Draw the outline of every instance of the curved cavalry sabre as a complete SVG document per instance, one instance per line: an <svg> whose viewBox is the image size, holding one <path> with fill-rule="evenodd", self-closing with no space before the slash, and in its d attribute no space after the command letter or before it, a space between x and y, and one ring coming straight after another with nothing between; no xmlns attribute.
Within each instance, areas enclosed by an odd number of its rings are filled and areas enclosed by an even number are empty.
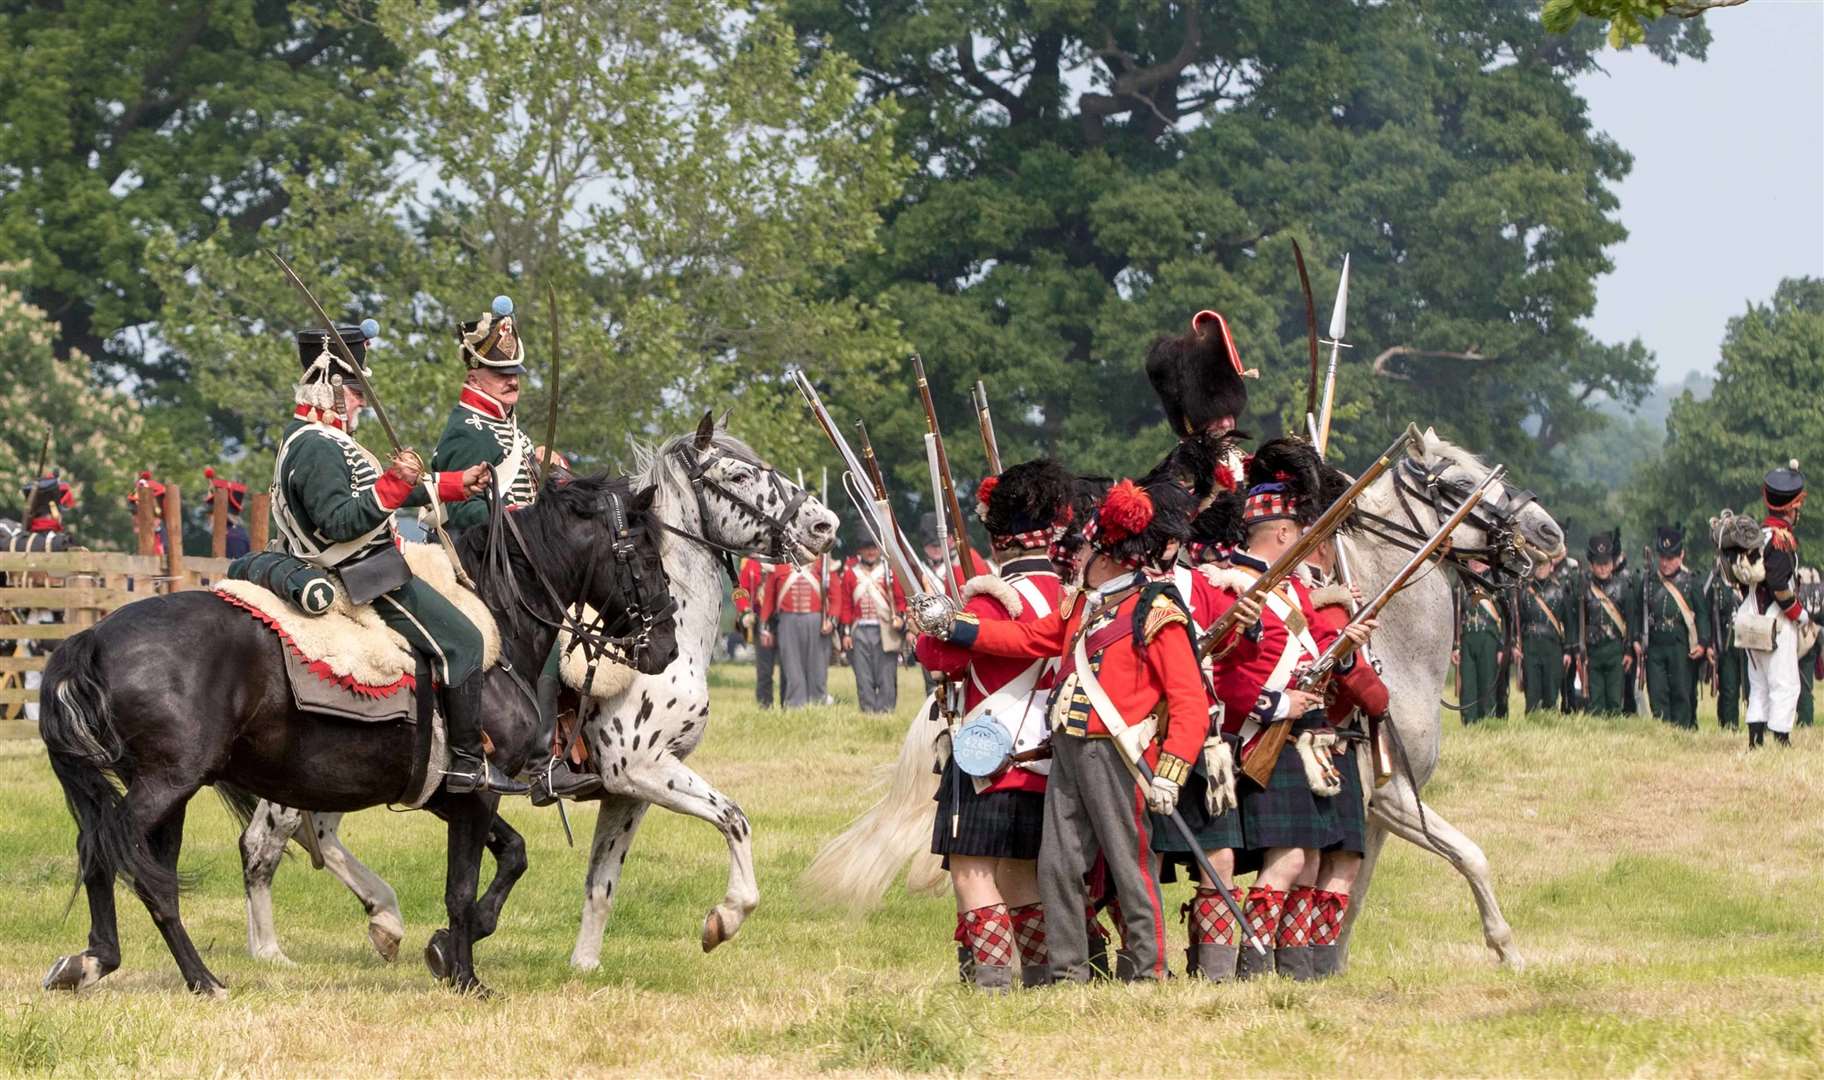
<svg viewBox="0 0 1824 1080"><path fill-rule="evenodd" d="M403 723L355 723L296 709L287 682L285 644L261 622L209 593L193 591L146 599L124 607L59 647L46 670L41 734L78 826L79 867L92 915L88 949L57 961L43 983L47 989L82 989L114 970L120 961L112 882L117 875L131 883L158 925L191 991L220 995L226 987L207 969L180 919L177 866L187 803L204 784L225 783L285 804L343 811L393 802L414 765L415 734ZM537 672L573 605L584 602L603 614L604 634L627 634L628 658L643 672L661 671L676 657L675 626L650 513L653 491L634 492L625 481L596 477L549 485L534 507L495 515L489 527L470 530L456 551L502 631L503 663L490 670L483 699L500 766L515 773L540 749L538 713L516 671ZM440 789L425 806L450 824L445 903L450 922L441 953L447 981L466 991L486 991L473 970L472 944L493 932L501 906L525 865L523 842L495 813L498 797L485 793L454 795ZM500 864L486 895L476 899L482 847L492 834Z"/></svg>
<svg viewBox="0 0 1824 1080"><path fill-rule="evenodd" d="M591 769L604 784L585 885L581 927L571 963L582 970L597 968L603 934L627 852L647 809L654 805L708 821L722 832L731 850L727 895L706 915L700 938L706 951L734 936L758 902L749 822L737 805L683 763L707 729L709 712L708 671L721 614L720 564L736 556L802 560L823 554L834 542L836 517L814 497L788 480L706 416L697 431L670 439L654 450L637 450L637 486L654 491L649 515L658 525L663 564L677 603L677 658L661 672L634 675L622 690L596 696L582 730ZM310 819L297 810L263 802L249 813L241 841L248 901L249 945L254 957L285 963L272 917L271 884L288 840ZM338 837L341 814L318 814L314 834L298 837L360 900L369 917L369 939L384 958L393 960L404 932L395 891L349 852Z"/></svg>
<svg viewBox="0 0 1824 1080"><path fill-rule="evenodd" d="M1436 571L1423 571L1381 611L1382 631L1375 635L1375 654L1390 692L1396 770L1372 795L1367 853L1348 915L1351 925L1361 910L1374 861L1390 831L1447 860L1467 879L1480 909L1487 945L1506 963L1519 965L1510 930L1495 898L1487 860L1479 847L1418 798L1438 762L1442 723L1437 704L1449 667L1452 601L1446 578ZM937 857L924 852L933 815L932 732L922 709L915 713L880 800L821 850L805 875L819 893L855 905L873 905L908 864L907 883L915 891L936 890L944 879ZM1401 462L1369 486L1354 506L1365 527L1340 539L1362 592L1372 595L1397 574L1424 537L1436 531L1467 494L1489 477L1490 467L1427 429ZM1554 556L1565 546L1562 530L1530 494L1499 482L1485 501L1452 534L1450 559L1484 558L1509 573L1523 572L1527 558Z"/></svg>

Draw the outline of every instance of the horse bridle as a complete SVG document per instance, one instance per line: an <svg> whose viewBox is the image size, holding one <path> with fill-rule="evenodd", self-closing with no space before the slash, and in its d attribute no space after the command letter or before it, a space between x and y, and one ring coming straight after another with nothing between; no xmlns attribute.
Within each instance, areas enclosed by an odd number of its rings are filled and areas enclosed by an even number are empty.
<svg viewBox="0 0 1824 1080"><path fill-rule="evenodd" d="M789 534L793 520L810 493L801 487L795 491L779 476L776 469L750 455L712 443L705 448L683 442L672 450L684 467L689 482L696 494L700 523L709 519L708 493L713 493L765 529L767 537L765 549L744 549L722 543L663 522L659 523L666 531L716 552L725 571L733 582L738 575L734 563L736 557L755 556L774 562L787 561L791 555ZM757 504L724 486L708 475L709 468L723 458L752 466L765 477L783 505L778 514L771 514Z"/></svg>
<svg viewBox="0 0 1824 1080"><path fill-rule="evenodd" d="M1475 547L1452 544L1447 555L1460 574L1494 590L1508 587L1529 575L1534 561L1521 540L1516 522L1522 510L1538 498L1529 490L1512 491L1504 486L1497 500L1484 499L1464 520L1484 532L1486 544ZM1417 552L1431 533L1421 522L1412 504L1416 499L1442 520L1454 512L1469 494L1469 488L1443 481L1443 477L1458 461L1446 457L1427 467L1411 458L1404 458L1392 472L1395 495L1407 521L1403 523L1363 509L1355 512L1366 531L1404 550ZM1482 561L1490 568L1487 574L1470 569L1469 561Z"/></svg>
<svg viewBox="0 0 1824 1080"><path fill-rule="evenodd" d="M654 627L674 606L668 590L661 585L656 603L642 566L635 541L644 526L632 524L624 496L612 487L605 492L597 516L607 518L610 541L610 565L619 594L630 600L611 627L606 613L598 607L593 618L585 621L564 603L542 567L537 564L513 514L490 486L488 491L490 520L486 560L489 579L502 581L517 605L538 622L571 636L565 652L582 647L588 668L584 686L591 685L600 662L606 658L637 668L638 660L651 651ZM526 599L509 567L510 557L504 544L509 537L528 564L551 606L558 614L556 619L547 618ZM580 596L592 596L593 580L601 560L590 558L585 561L585 574ZM632 632L615 634L631 622L635 624Z"/></svg>

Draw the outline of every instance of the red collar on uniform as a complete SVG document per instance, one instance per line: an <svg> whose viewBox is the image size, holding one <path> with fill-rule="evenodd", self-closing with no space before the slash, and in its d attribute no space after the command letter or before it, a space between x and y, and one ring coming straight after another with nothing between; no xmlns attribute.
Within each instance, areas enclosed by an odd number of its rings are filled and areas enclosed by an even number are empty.
<svg viewBox="0 0 1824 1080"><path fill-rule="evenodd" d="M464 385L460 398L461 405L490 418L499 421L508 419L508 408L497 399L475 387Z"/></svg>
<svg viewBox="0 0 1824 1080"><path fill-rule="evenodd" d="M322 412L313 420L340 430L345 428L341 418L333 412ZM294 411L294 417L308 421L312 421L315 410L308 406L298 405Z"/></svg>

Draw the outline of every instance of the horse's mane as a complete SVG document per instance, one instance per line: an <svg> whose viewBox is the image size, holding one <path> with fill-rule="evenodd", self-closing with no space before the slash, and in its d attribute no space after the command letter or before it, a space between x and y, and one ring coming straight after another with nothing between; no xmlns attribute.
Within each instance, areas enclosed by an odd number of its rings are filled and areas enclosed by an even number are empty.
<svg viewBox="0 0 1824 1080"><path fill-rule="evenodd" d="M1476 454L1438 435L1433 431L1427 433L1433 445L1427 448L1427 459L1434 459L1438 457L1448 457L1463 465L1472 466L1486 473L1490 467Z"/></svg>

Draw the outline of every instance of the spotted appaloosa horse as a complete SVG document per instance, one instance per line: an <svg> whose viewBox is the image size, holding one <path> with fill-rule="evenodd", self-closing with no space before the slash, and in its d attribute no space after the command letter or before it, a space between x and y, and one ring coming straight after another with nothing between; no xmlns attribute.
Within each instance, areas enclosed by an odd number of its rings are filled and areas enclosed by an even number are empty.
<svg viewBox="0 0 1824 1080"><path fill-rule="evenodd" d="M1480 848L1426 803L1421 816L1418 794L1437 767L1442 729L1439 703L1449 666L1453 618L1451 592L1442 572L1423 572L1385 608L1372 645L1391 695L1391 711L1398 744L1394 776L1372 793L1365 860L1347 917L1350 927L1361 911L1374 864L1389 832L1449 861L1468 882L1480 910L1486 943L1505 964L1520 965L1511 930L1496 901L1488 861ZM860 908L876 903L909 862L907 884L914 891L936 890L943 882L937 859L923 851L930 835L935 779L931 772L932 741L938 729L916 712L879 801L822 849L805 873L810 891ZM1459 499L1492 471L1478 459L1427 430L1403 462L1369 487L1356 507L1406 526L1423 538L1439 526ZM1505 484L1484 503L1497 508L1517 550L1538 557L1556 557L1564 548L1563 532L1543 508ZM1412 550L1395 529L1357 531L1341 541L1360 589L1371 596L1405 564ZM1480 514L1453 533L1453 556L1492 545Z"/></svg>
<svg viewBox="0 0 1824 1080"><path fill-rule="evenodd" d="M830 549L837 519L820 502L761 461L747 445L715 427L707 416L697 431L636 452L637 485L655 489L651 514L661 525L662 559L676 604L677 659L663 671L616 680L625 689L596 699L583 728L591 766L605 782L586 877L581 931L570 962L585 971L598 966L600 945L625 859L647 808L654 805L708 821L722 831L730 848L730 873L726 896L706 916L700 936L706 951L734 936L758 902L749 822L739 807L683 762L703 737L709 718L708 670L721 617L721 560L745 554L767 559L809 559ZM320 861L355 893L369 915L368 936L383 958L394 959L404 932L394 889L346 849L338 835L340 814L316 814L314 835L297 835L306 817L298 811L263 803L252 811L241 840L247 893L250 949L256 957L286 963L274 928L270 885L289 838L320 851Z"/></svg>

